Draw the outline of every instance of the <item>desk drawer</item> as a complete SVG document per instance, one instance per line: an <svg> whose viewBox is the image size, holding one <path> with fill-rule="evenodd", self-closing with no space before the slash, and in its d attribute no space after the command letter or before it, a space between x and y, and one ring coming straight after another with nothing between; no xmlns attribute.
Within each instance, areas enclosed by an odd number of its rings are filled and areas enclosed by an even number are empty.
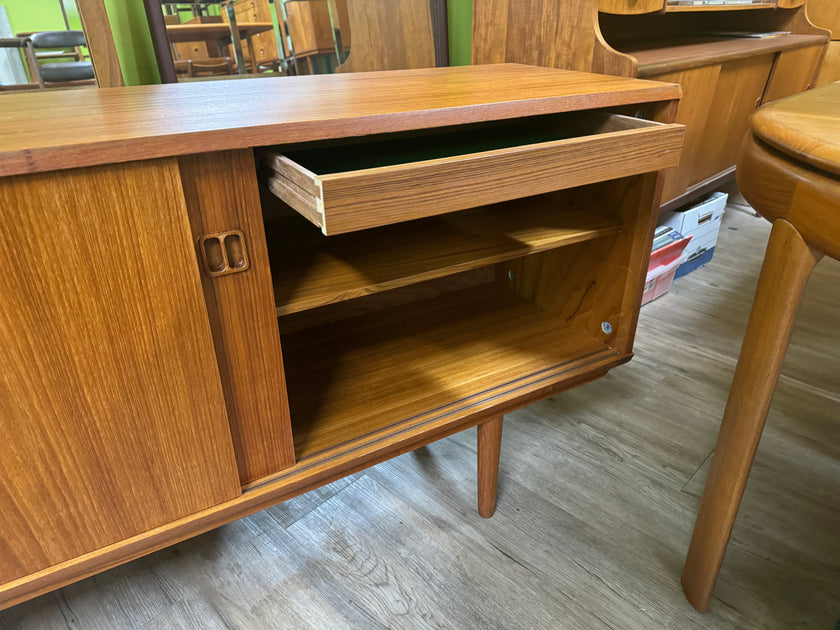
<svg viewBox="0 0 840 630"><path fill-rule="evenodd" d="M418 133L368 137L336 145L284 147L264 152L263 161L268 168L267 184L272 192L329 235L337 234L426 217L670 167L678 165L685 127L674 124L669 125L603 112L584 112L495 124L484 124L429 134Z"/></svg>

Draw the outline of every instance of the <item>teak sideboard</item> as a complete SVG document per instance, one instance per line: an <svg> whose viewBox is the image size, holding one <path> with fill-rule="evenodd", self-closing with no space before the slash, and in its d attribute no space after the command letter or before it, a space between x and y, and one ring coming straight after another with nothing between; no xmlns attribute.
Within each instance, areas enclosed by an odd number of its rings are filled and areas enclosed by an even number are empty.
<svg viewBox="0 0 840 630"><path fill-rule="evenodd" d="M808 89L813 85L831 36L824 23L809 21L804 0L769 0L762 2L695 3L689 0L473 0L472 63L514 62L676 83L684 90L676 120L688 129L681 164L667 173L661 199L661 211L674 210L710 192L734 177L735 161L752 113L759 105ZM838 7L840 0L822 0Z"/></svg>
<svg viewBox="0 0 840 630"><path fill-rule="evenodd" d="M645 119L673 117L681 90L671 84L517 65L467 67L9 95L0 100L0 294L0 608L9 606L213 528L458 431L478 425L479 512L493 514L502 414L600 376L630 359L663 170L678 164L684 127Z"/></svg>

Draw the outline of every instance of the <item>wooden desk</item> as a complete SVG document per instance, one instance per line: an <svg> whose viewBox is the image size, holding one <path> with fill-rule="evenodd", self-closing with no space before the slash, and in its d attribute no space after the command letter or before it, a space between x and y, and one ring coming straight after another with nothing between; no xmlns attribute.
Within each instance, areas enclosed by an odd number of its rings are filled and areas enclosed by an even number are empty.
<svg viewBox="0 0 840 630"><path fill-rule="evenodd" d="M623 116L613 110L674 111L680 90L674 85L524 66L500 65L152 86L4 97L0 104L0 167L0 264L0 370L0 425L6 441L0 452L0 546L0 604L5 607L192 536L468 427L479 425L479 512L493 512L502 413L598 377L629 359L651 242L660 169L677 164L684 128ZM264 185L259 184L253 149L259 154Z"/></svg>
<svg viewBox="0 0 840 630"><path fill-rule="evenodd" d="M245 38L249 51L249 59L253 60L255 73L256 71L256 55L253 40L253 36L272 30L274 25L270 22L246 22L241 24L219 23L174 24L166 26L166 33L171 43L182 43L200 41L217 41L222 48L226 43L230 43L234 50L234 57L238 59L237 70L239 74L247 74L247 68L241 53L241 39Z"/></svg>
<svg viewBox="0 0 840 630"><path fill-rule="evenodd" d="M737 181L745 197L773 226L751 313L732 384L682 578L686 596L699 611L707 610L768 413L808 277L824 254L840 260L840 82L832 84L764 106L752 116L752 131L745 139L738 165Z"/></svg>
<svg viewBox="0 0 840 630"><path fill-rule="evenodd" d="M733 175L740 142L748 128L749 116L759 105L812 87L831 33L808 22L803 0L777 0L747 5L678 5L661 0L529 0L527 11L520 0L473 0L472 63L487 63L507 61L651 79L680 84L684 92L676 119L687 127L684 157L679 167L668 172L662 193L662 211L676 209L715 189ZM746 34L788 32L784 36L755 38ZM838 0L824 0L834 6Z"/></svg>
<svg viewBox="0 0 840 630"><path fill-rule="evenodd" d="M176 43L199 41L229 40L232 36L229 26L223 23L211 24L181 24L167 25L166 30L171 42ZM244 38L271 30L273 26L271 22L251 22L237 25L241 35Z"/></svg>

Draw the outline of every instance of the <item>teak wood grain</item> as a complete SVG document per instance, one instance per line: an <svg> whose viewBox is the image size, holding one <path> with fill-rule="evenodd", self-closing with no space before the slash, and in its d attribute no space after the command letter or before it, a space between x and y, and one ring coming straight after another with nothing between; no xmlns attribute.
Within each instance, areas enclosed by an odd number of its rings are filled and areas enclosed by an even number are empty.
<svg viewBox="0 0 840 630"><path fill-rule="evenodd" d="M109 87L124 87L124 81L106 9L104 0L78 0L77 5L85 36L86 43L94 68L97 83L100 88Z"/></svg>
<svg viewBox="0 0 840 630"><path fill-rule="evenodd" d="M840 150L840 85L833 84L814 93L809 91L765 106L753 116L753 131L745 137L737 171L737 181L746 199L773 225L747 328L735 372L682 577L687 598L699 611L707 610L777 384L807 280L816 263L826 254L840 259ZM817 157L815 161L829 167L819 171L808 160L810 146ZM764 138L775 140L785 152L778 151L764 142ZM781 110L783 117L773 116Z"/></svg>
<svg viewBox="0 0 840 630"><path fill-rule="evenodd" d="M150 553L283 501L475 425L498 414L505 413L600 377L610 369L627 361L629 357L618 358L614 352L604 351L600 356L583 358L568 366L561 381L554 385L548 385L517 397L491 411L477 409L471 416L452 419L448 417L424 418L409 425L383 430L299 462L294 467L248 486L239 497L88 554L77 557L24 578L0 585L0 606L7 607Z"/></svg>
<svg viewBox="0 0 840 630"><path fill-rule="evenodd" d="M509 200L674 166L678 163L685 130L682 126L661 124L620 116L609 116L606 121L603 132L541 143L347 172L317 175L309 188L317 190L317 194L306 199L303 214L329 235L371 228ZM299 209L300 198L308 193L301 186L278 173L270 179L270 188L293 207ZM300 169L299 178L305 177L309 170ZM611 155L609 162L601 160L602 155ZM404 203L409 196L411 204Z"/></svg>
<svg viewBox="0 0 840 630"><path fill-rule="evenodd" d="M476 407L499 402L555 379L580 357L612 350L602 341L577 329L574 324L543 310L500 287L490 285L388 310L339 325L326 326L289 335L284 340L284 353L296 455L299 460L387 426L414 418L441 415L467 415ZM400 378L392 378L394 366L400 366Z"/></svg>
<svg viewBox="0 0 840 630"><path fill-rule="evenodd" d="M638 61L638 76L646 78L696 67L765 55L782 51L825 46L827 38L821 35L801 34L789 34L765 38L730 38L698 37L668 44L657 43L654 47L648 44L644 47L626 46L621 49L632 55Z"/></svg>
<svg viewBox="0 0 840 630"><path fill-rule="evenodd" d="M712 99L713 103L706 120L702 150L698 152L690 184L707 179L735 165L742 140L749 128L750 115L761 103L772 67L773 55L766 55L741 59L724 64L721 69Z"/></svg>
<svg viewBox="0 0 840 630"><path fill-rule="evenodd" d="M0 102L0 124L6 132L0 138L0 176L159 157L451 125L561 112L677 99L680 95L678 87L665 84L511 64L259 79L243 79L236 82L212 81L107 89L8 94ZM69 124L68 113L72 112L73 124Z"/></svg>
<svg viewBox="0 0 840 630"><path fill-rule="evenodd" d="M663 10L666 4L666 0L597 0L597 7L600 12L625 15L651 13Z"/></svg>
<svg viewBox="0 0 840 630"><path fill-rule="evenodd" d="M236 229L242 231L250 265L247 271L211 279L202 271L202 282L212 329L241 483L245 484L292 465L294 459L281 349L273 303L272 284L253 155L248 149L183 157L179 159L180 173L192 229L193 242L198 247L199 238L203 235Z"/></svg>
<svg viewBox="0 0 840 630"><path fill-rule="evenodd" d="M343 72L359 72L436 67L436 61L430 0L393 0L384 3L379 0L347 0L347 13L353 41L348 58L336 71Z"/></svg>
<svg viewBox="0 0 840 630"><path fill-rule="evenodd" d="M563 198L547 197L512 201L489 208L482 208L378 229L374 231L329 238L314 233L313 227L286 220L269 221L267 225L277 314L283 315L460 272L524 255L615 233L621 228L619 224L567 206Z"/></svg>
<svg viewBox="0 0 840 630"><path fill-rule="evenodd" d="M815 46L783 51L777 54L768 82L763 100L765 104L810 89L814 84L821 60L826 49L824 43Z"/></svg>
<svg viewBox="0 0 840 630"><path fill-rule="evenodd" d="M829 43L822 62L820 66L819 72L814 84L815 87L820 87L829 83L840 81L840 41L834 40Z"/></svg>
<svg viewBox="0 0 840 630"><path fill-rule="evenodd" d="M807 0L806 7L807 16L812 23L818 26L825 28L830 29L832 33L832 39L840 39L840 5L834 0Z"/></svg>
<svg viewBox="0 0 840 630"><path fill-rule="evenodd" d="M796 159L836 175L840 175L840 138L838 138L838 118L837 113L840 106L840 84L834 83L794 97L778 101L762 108L753 115L752 124L755 134L765 142L782 152Z"/></svg>
<svg viewBox="0 0 840 630"><path fill-rule="evenodd" d="M721 565L766 419L807 281L811 271L822 255L809 247L790 223L782 219L775 222L732 384L697 520L682 575L682 582L688 600L702 613L708 609L714 585Z"/></svg>
<svg viewBox="0 0 840 630"><path fill-rule="evenodd" d="M770 220L785 219L795 225L798 232L809 245L836 258L840 258L840 231L833 229L837 219L837 209L840 205L840 189L837 185L837 176L830 170L818 170L786 154L777 151L761 140L753 133L745 138L738 167L737 177L754 205L761 210L762 215ZM833 140L837 140L836 129L833 133ZM840 163L835 163L835 169L840 169Z"/></svg>
<svg viewBox="0 0 840 630"><path fill-rule="evenodd" d="M649 199L658 203L663 178L657 172L610 182L602 186L585 189L578 202L594 212L606 212L623 226L618 236L585 242L532 255L497 265L497 277L505 286L551 313L562 321L573 321L587 334L601 339L620 352L631 352L642 289L645 281L656 217L653 207L640 206ZM606 335L602 328L603 321L610 323L612 330Z"/></svg>
<svg viewBox="0 0 840 630"><path fill-rule="evenodd" d="M684 193L690 186L700 181L697 177L695 164L703 152L703 145L710 140L705 131L707 119L714 104L715 88L721 72L721 64L714 64L656 76L655 79L680 84L683 90L683 97L680 101L675 121L686 126L686 135L680 164L666 171L662 200L663 204Z"/></svg>
<svg viewBox="0 0 840 630"><path fill-rule="evenodd" d="M0 179L0 258L5 272L0 275L0 370L0 424L3 436L0 467L0 582L6 583L120 541L240 495L217 367L175 160L67 171L60 176L40 175Z"/></svg>
<svg viewBox="0 0 840 630"><path fill-rule="evenodd" d="M604 375L629 359L661 178L654 160L634 166L644 174L568 191L574 210L592 212L592 226L610 226L596 239L569 244L561 237L554 242L569 252L568 274L560 295L570 297L564 305L542 292L547 308L512 291L489 265L465 273L481 273L481 284L446 275L431 281L447 287L445 291L415 294L401 306L380 306L351 319L354 301L329 306L345 315L317 327L319 312L309 310L284 317L297 318L295 332L282 332L282 363L260 215L289 212L267 194L262 205L250 151L253 146L328 140L622 105L674 113L675 86L518 66L304 77L307 81L282 83L290 89L273 109L257 106L244 121L210 108L203 128L187 109L177 109L181 132L171 120L154 127L167 101L152 103L141 132L139 110L91 111L107 102L107 89L74 112L99 121L87 130L91 144L71 142L54 127L56 142L18 155L27 169L56 168L54 172L15 176L4 181L31 183L45 206L54 199L54 183L77 172L90 177L102 167L66 171L81 158L119 162L143 157L143 150L170 151L178 160L155 160L158 169L133 183L111 181L85 188L87 198L105 201L104 217L122 227L143 220L140 242L125 248L107 224L93 241L115 249L96 259L134 266L122 285L128 293L134 273L154 274L164 296L185 286L192 287L175 307L156 309L156 296L131 290L133 316L122 319L157 322L161 314L189 312L192 325L172 320L160 335L178 340L171 361L194 379L179 388L177 379L151 380L126 391L138 391L157 402L136 412L150 416L141 427L172 419L159 402L175 396L178 407L174 425L205 420L213 405L216 433L204 431L186 446L171 438L164 450L169 484L183 492L182 473L195 456L204 468L197 468L199 490L215 483L231 495L209 497L200 493L193 511L142 524L119 537L74 550L55 563L13 572L0 586L0 602L5 606L160 548L463 429L492 419L527 403ZM202 291L196 245L204 235L238 233L248 251L251 265L240 272L204 280ZM273 453L248 447L258 431L258 439L275 439L285 428L283 414L274 416L285 378L297 463L273 474L260 467ZM91 293L73 283L83 262L56 279L50 290L69 299ZM604 165L610 157L592 150L587 167L598 175L583 182L616 177ZM231 82L225 108L255 96L248 81ZM38 111L18 111L7 118L20 132L38 119ZM674 151L662 159L670 165L681 142L682 128L671 124L664 129ZM540 274L538 268L522 266L522 283L558 274ZM99 227L88 213L74 216L78 223L92 230ZM155 501L170 497L166 483L155 484ZM92 325L91 335L104 336L91 318L78 320L78 326ZM107 166L118 174L146 163ZM606 334L600 318L611 317L616 330ZM149 355L130 347L122 361ZM27 133L0 139L6 149ZM120 425L124 451L135 446ZM540 244L544 226L535 226L531 237ZM177 93L155 88L142 93L150 96ZM4 255L16 262L18 249L10 245ZM131 101L133 90L111 91ZM174 251L181 266L166 265ZM72 241L72 247L89 247L85 239ZM575 179L558 179L556 185L574 185ZM378 89L395 91L380 101ZM609 127L600 137L622 134ZM256 475L240 495L241 482ZM204 407L189 407L195 396ZM273 390L269 382L282 370Z"/></svg>
<svg viewBox="0 0 840 630"><path fill-rule="evenodd" d="M489 518L495 513L503 423L503 416L497 416L477 425L477 450L478 466L477 485L478 513L484 518Z"/></svg>
<svg viewBox="0 0 840 630"><path fill-rule="evenodd" d="M509 62L623 76L635 76L635 63L632 58L613 49L601 36L598 26L598 14L595 0L473 0L472 64L502 63Z"/></svg>
<svg viewBox="0 0 840 630"><path fill-rule="evenodd" d="M771 1L752 4L728 5L724 4L716 5L692 5L666 4L665 13L698 13L719 12L724 11L728 12L750 10L764 10L777 8L776 0L769 0Z"/></svg>

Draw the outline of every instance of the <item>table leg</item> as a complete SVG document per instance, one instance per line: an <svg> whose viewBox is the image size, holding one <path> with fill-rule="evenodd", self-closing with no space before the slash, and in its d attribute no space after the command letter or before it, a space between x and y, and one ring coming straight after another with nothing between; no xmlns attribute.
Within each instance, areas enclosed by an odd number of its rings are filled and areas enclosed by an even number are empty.
<svg viewBox="0 0 840 630"><path fill-rule="evenodd" d="M481 517L488 518L495 513L499 464L502 432L503 416L499 415L477 426L478 491L478 511Z"/></svg>
<svg viewBox="0 0 840 630"><path fill-rule="evenodd" d="M792 224L780 219L774 222L753 305L718 437L710 470L682 575L682 584L688 601L701 613L707 610L766 419L807 280L813 267L823 255L808 246Z"/></svg>
<svg viewBox="0 0 840 630"><path fill-rule="evenodd" d="M231 41L238 74L247 74L247 69L244 60L244 56L242 52L241 41L241 35L238 26L233 1L224 5L227 15Z"/></svg>
<svg viewBox="0 0 840 630"><path fill-rule="evenodd" d="M251 65L251 72L256 73L258 72L258 66L257 57L256 53L252 35L248 35L246 39L250 57Z"/></svg>

